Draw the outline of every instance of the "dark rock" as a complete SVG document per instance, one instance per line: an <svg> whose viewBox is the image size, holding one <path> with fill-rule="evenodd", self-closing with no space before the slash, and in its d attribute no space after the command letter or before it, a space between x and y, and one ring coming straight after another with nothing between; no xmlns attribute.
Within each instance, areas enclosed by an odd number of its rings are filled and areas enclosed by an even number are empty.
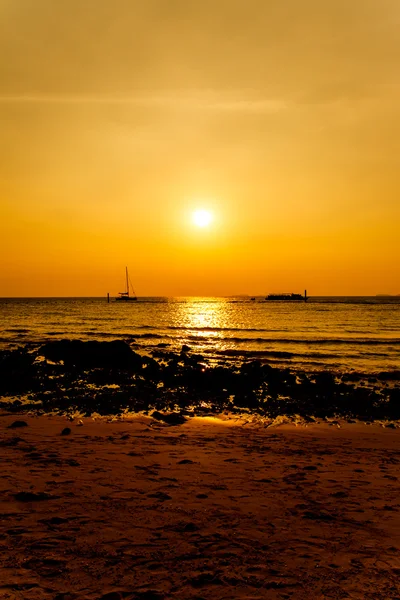
<svg viewBox="0 0 400 600"><path fill-rule="evenodd" d="M334 516L326 512L317 512L307 511L303 514L303 518L311 520L315 520L330 521L335 520Z"/></svg>
<svg viewBox="0 0 400 600"><path fill-rule="evenodd" d="M190 347L187 345L185 343L182 347L181 351L182 353L186 353L186 352L190 351Z"/></svg>
<svg viewBox="0 0 400 600"><path fill-rule="evenodd" d="M148 497L153 498L155 498L161 501L171 500L170 499L172 498L169 495L161 491L153 493L149 494L148 493Z"/></svg>
<svg viewBox="0 0 400 600"><path fill-rule="evenodd" d="M189 581L192 586L196 588L201 587L212 584L213 585L223 585L223 582L218 575L213 573L205 572L191 578Z"/></svg>
<svg viewBox="0 0 400 600"><path fill-rule="evenodd" d="M184 524L182 528L182 531L190 532L194 532L199 530L199 528L196 524L192 522L187 522L189 523Z"/></svg>
<svg viewBox="0 0 400 600"><path fill-rule="evenodd" d="M18 349L10 351L0 351L0 395L24 393L33 389L35 382L35 370L33 363L36 357L26 349ZM15 408L19 407L14 401L9 404L15 404Z"/></svg>
<svg viewBox="0 0 400 600"><path fill-rule="evenodd" d="M16 446L19 442L24 441L22 438L18 437L14 437L7 440L1 440L0 442L0 446L7 447L9 447Z"/></svg>
<svg viewBox="0 0 400 600"><path fill-rule="evenodd" d="M116 340L108 342L104 341L92 341L70 340L66 339L64 340L48 342L39 349L39 354L53 362L59 362L63 361L66 367L91 368L101 367L112 368L127 368L142 365L142 358L133 351L127 343L120 340Z"/></svg>
<svg viewBox="0 0 400 600"><path fill-rule="evenodd" d="M160 591L153 589L147 589L149 590L145 590L134 592L134 594L129 598L132 600L164 600L166 597L164 593Z"/></svg>
<svg viewBox="0 0 400 600"><path fill-rule="evenodd" d="M50 519L43 521L51 525L56 525L63 524L68 522L68 520L67 518L57 517L51 517Z"/></svg>
<svg viewBox="0 0 400 600"><path fill-rule="evenodd" d="M400 370L395 370L393 371L384 371L377 374L376 377L380 380L389 380L396 381L400 380Z"/></svg>
<svg viewBox="0 0 400 600"><path fill-rule="evenodd" d="M189 459L184 459L180 461L176 464L194 464L194 461L193 461Z"/></svg>
<svg viewBox="0 0 400 600"><path fill-rule="evenodd" d="M67 427L62 430L61 435L67 435L71 434L71 429L68 427Z"/></svg>
<svg viewBox="0 0 400 600"><path fill-rule="evenodd" d="M13 428L11 429L17 428L26 427L29 425L24 421L20 420L16 420L18 421L15 421L7 427L9 428Z"/></svg>
<svg viewBox="0 0 400 600"><path fill-rule="evenodd" d="M154 411L150 416L155 419L166 423L170 425L178 425L183 424L187 420L182 414L174 412L168 413L162 413L158 411Z"/></svg>
<svg viewBox="0 0 400 600"><path fill-rule="evenodd" d="M23 491L13 495L17 501L24 502L28 502L43 501L48 500L55 499L55 497L48 493L44 492L25 492Z"/></svg>

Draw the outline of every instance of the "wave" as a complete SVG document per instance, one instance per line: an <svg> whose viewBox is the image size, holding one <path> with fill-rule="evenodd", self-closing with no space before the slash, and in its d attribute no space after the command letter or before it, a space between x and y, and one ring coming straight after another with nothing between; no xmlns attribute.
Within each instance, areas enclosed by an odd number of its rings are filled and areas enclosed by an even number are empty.
<svg viewBox="0 0 400 600"><path fill-rule="evenodd" d="M258 341L268 343L300 343L309 344L330 343L334 344L338 343L371 344L389 344L400 345L400 338L370 338L366 337L362 338L312 338L277 338L229 337L228 339L235 342L256 342ZM244 332L261 333L282 332L286 330L252 328L208 327L210 326L200 327L174 326L170 326L159 328L147 325L134 327L136 330L143 329L157 329L161 338L161 331L173 331L208 332L212 333L227 332ZM193 336L194 340L197 336Z"/></svg>
<svg viewBox="0 0 400 600"><path fill-rule="evenodd" d="M221 337L217 338L204 338L213 341L218 341L223 340L238 344L243 343L268 344L293 344L316 345L390 345L395 346L400 345L400 339L384 338L316 338L312 339L292 338L273 338L251 337ZM188 335L187 338L191 340L198 340L203 338L201 336ZM170 337L161 335L158 337Z"/></svg>

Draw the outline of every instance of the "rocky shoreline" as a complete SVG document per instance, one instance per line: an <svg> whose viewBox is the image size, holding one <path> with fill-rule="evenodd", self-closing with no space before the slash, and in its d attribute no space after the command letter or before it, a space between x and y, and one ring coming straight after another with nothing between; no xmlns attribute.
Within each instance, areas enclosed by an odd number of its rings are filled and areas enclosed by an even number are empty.
<svg viewBox="0 0 400 600"><path fill-rule="evenodd" d="M55 413L68 414L78 411L87 416L92 414L117 415L125 411L136 412L175 412L183 417L224 412L237 413L247 412L269 418L298 416L305 419L330 418L358 419L365 421L385 420L394 422L400 419L400 371L378 373L373 376L360 373L336 373L325 371L313 373L273 367L260 361L247 361L238 365L210 363L204 356L192 353L189 347L183 346L179 354L163 349L154 350L151 357L139 355L125 342L117 340L108 342L69 340L52 341L33 349L28 346L0 352L0 408L13 412L35 411L41 413Z"/></svg>

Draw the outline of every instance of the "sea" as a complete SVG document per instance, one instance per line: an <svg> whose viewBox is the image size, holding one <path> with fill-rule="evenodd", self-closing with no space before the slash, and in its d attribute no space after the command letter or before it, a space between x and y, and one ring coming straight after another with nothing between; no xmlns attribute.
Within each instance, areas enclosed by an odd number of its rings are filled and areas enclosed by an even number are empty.
<svg viewBox="0 0 400 600"><path fill-rule="evenodd" d="M369 374L400 369L400 296L378 297L312 297L306 302L265 301L262 297L253 301L248 297L182 298L144 297L133 303L120 303L104 298L0 298L0 349L35 348L50 340L69 339L92 340L125 340L137 353L151 355L165 352L180 352L183 345L213 364L240 363L246 360L258 360L275 366L307 371L330 370L342 373L356 372Z"/></svg>

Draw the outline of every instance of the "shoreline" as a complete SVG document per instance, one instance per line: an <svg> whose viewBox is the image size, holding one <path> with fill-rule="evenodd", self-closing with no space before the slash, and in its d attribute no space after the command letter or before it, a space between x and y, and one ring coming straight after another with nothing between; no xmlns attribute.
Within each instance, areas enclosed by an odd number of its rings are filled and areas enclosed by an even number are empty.
<svg viewBox="0 0 400 600"><path fill-rule="evenodd" d="M246 361L233 365L226 363L221 365L210 363L206 356L194 353L188 346L183 346L179 353L159 349L150 356L144 356L134 352L130 345L120 340L104 342L94 341L63 340L48 342L33 352L25 348L0 352L0 409L13 412L28 411L47 413L71 414L79 412L86 416L93 414L113 415L131 412L151 414L155 411L180 413L184 419L209 413L214 415L225 413L251 413L261 418L274 420L278 417L299 420L337 419L400 422L400 370L379 373L373 376L356 373L350 374L325 371L311 372L299 371L293 368L279 368L257 360Z"/></svg>
<svg viewBox="0 0 400 600"><path fill-rule="evenodd" d="M400 518L399 489L400 439L397 431L363 423L345 423L340 427L323 423L300 426L289 424L269 428L237 418L194 417L177 426L141 415L122 420L118 417L71 419L61 416L0 413L0 441L2 456L0 542L4 559L0 590L6 600L116 600L124 598L135 600L258 598L396 598L400 593ZM9 427L18 420L26 421L27 426Z"/></svg>

